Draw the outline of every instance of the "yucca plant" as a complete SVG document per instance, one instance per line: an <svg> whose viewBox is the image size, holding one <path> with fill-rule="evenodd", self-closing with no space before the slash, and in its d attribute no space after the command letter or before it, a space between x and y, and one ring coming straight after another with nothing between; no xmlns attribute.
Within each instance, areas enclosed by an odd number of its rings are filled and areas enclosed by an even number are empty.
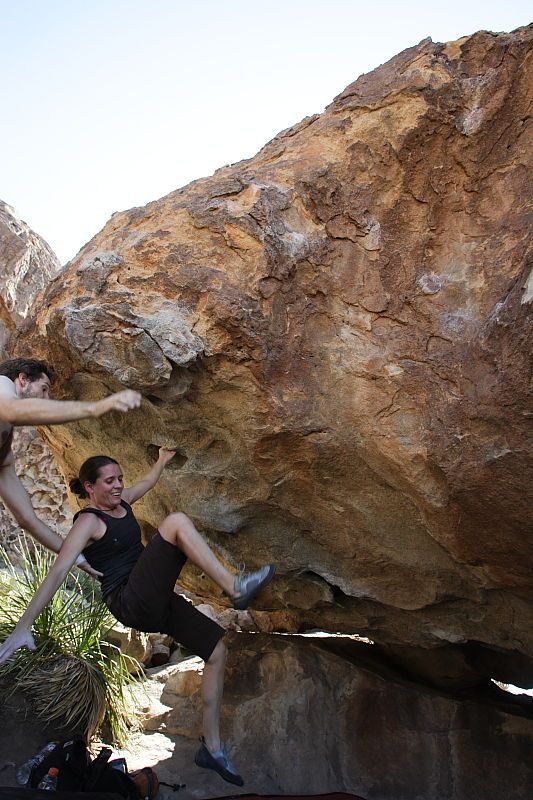
<svg viewBox="0 0 533 800"><path fill-rule="evenodd" d="M37 651L19 649L9 662L0 667L0 677L12 676L12 690L20 689L28 695L37 714L49 722L55 722L69 730L83 733L89 741L102 724L106 725L114 742L122 745L135 722L129 690L133 681L132 672L141 674L141 667L136 660L124 654L115 646L104 640L105 633L113 623L113 619L101 597L98 584L83 572L72 572L34 623L33 631ZM9 635L53 563L54 555L39 547L32 553L24 542L20 547L20 567L13 567L4 551L0 548L0 559L5 566L0 583L0 636L2 640Z"/></svg>

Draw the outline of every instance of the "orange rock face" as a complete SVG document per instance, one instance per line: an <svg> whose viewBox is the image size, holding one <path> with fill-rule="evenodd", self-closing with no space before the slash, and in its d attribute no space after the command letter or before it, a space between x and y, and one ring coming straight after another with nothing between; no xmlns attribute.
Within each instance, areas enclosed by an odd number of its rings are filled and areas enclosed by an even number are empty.
<svg viewBox="0 0 533 800"><path fill-rule="evenodd" d="M46 435L69 475L87 455L104 450L119 458L130 481L138 478L160 444L176 446L180 454L141 508L141 517L153 527L164 513L177 508L189 513L229 560L277 561L280 576L263 601L287 630L315 626L363 634L388 645L432 647L473 641L508 652L533 655L531 465L526 443L531 407L527 392L532 282L528 265L530 185L527 109L531 84L531 27L507 34L482 33L444 45L425 41L350 85L320 116L309 118L277 136L252 159L225 168L144 207L117 214L78 254L35 310L37 324L17 345L49 357L70 396L95 397L120 385L140 388L145 398L140 412L52 429ZM202 595L200 578L190 575L191 588Z"/></svg>

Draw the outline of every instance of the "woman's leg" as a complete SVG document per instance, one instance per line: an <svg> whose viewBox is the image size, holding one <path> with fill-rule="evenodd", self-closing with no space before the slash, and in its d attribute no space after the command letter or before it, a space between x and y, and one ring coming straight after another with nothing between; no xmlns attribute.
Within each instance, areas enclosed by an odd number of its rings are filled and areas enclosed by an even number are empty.
<svg viewBox="0 0 533 800"><path fill-rule="evenodd" d="M195 762L198 766L216 771L223 779L235 785L240 786L244 784L243 778L230 760L220 740L220 708L223 690L224 672L227 650L221 639L214 649L210 657L205 663L202 691L203 695L203 735L200 748L195 755Z"/></svg>
<svg viewBox="0 0 533 800"><path fill-rule="evenodd" d="M177 546L187 557L193 563L209 576L224 592L231 596L235 594L235 577L220 562L191 521L185 514L178 512L169 515L158 527L160 535L167 541Z"/></svg>
<svg viewBox="0 0 533 800"><path fill-rule="evenodd" d="M202 687L203 709L203 722L202 726L205 743L211 752L219 750L221 746L220 735L220 711L224 682L224 672L227 654L227 648L221 639L215 647L209 659L205 662Z"/></svg>
<svg viewBox="0 0 533 800"><path fill-rule="evenodd" d="M224 673L227 650L222 638L225 632L216 622L202 613L180 595L172 594L168 617L163 624L163 631L170 634L192 652L204 659L204 668L202 688L203 713L201 746L195 756L195 762L198 766L216 771L225 780L239 786L243 785L243 779L229 759L220 740L220 711L224 682ZM169 544L159 539L160 546Z"/></svg>
<svg viewBox="0 0 533 800"><path fill-rule="evenodd" d="M173 593L165 616L160 623L162 632L169 634L191 652L201 657L205 661L202 686L203 713L202 732L208 749L213 752L220 749L220 709L223 691L224 677L227 649L223 639L226 632L217 622L200 611L182 596ZM168 549L167 543L160 542L162 547L164 543Z"/></svg>

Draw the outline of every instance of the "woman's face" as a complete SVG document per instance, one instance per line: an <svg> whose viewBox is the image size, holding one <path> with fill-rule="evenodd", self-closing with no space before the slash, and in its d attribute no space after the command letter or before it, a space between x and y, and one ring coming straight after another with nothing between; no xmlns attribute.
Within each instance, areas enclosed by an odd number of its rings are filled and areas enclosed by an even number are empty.
<svg viewBox="0 0 533 800"><path fill-rule="evenodd" d="M109 509L113 509L119 507L123 488L123 476L121 467L117 464L109 464L99 468L97 480L93 484L86 482L85 487L88 492L93 503L98 506Z"/></svg>

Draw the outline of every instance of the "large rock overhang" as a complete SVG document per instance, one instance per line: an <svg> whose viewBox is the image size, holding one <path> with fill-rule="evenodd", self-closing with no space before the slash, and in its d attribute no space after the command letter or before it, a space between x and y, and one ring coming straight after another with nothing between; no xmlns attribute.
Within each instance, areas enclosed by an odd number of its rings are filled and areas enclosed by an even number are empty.
<svg viewBox="0 0 533 800"><path fill-rule="evenodd" d="M148 527L178 507L190 515L228 561L277 562L279 577L263 600L263 627L295 631L313 627L362 634L387 647L482 647L486 674L528 684L533 654L531 462L526 446L530 412L527 384L531 304L527 114L531 27L507 34L482 33L444 45L425 40L349 86L321 115L309 118L277 136L252 159L222 169L147 206L115 214L60 275L33 309L31 325L18 335L17 350L49 358L59 375L60 394L91 399L126 385L142 391L141 410L48 429L45 434L67 476L90 454L106 451L120 459L129 482L141 476L158 445L177 446L180 455L139 508ZM200 577L191 573L187 581L198 594L210 593Z"/></svg>

